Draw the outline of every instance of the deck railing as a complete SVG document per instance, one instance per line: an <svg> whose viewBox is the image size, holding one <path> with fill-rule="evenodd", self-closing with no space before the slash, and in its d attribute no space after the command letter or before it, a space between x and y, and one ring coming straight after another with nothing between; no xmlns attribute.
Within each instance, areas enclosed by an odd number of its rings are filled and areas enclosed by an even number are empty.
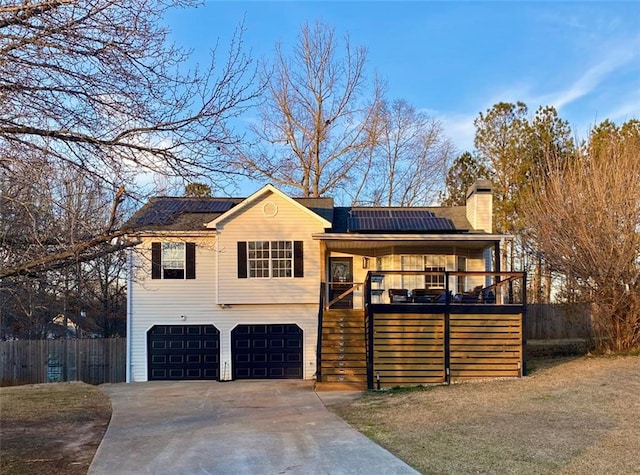
<svg viewBox="0 0 640 475"><path fill-rule="evenodd" d="M369 271L364 284L364 304L405 304L466 305L486 304L501 305L523 305L526 301L526 275L521 272L450 271L389 271Z"/></svg>
<svg viewBox="0 0 640 475"><path fill-rule="evenodd" d="M355 309L364 309L365 295L361 291L364 286L364 282L349 282L341 281L337 282L329 281L324 284L324 309L350 308Z"/></svg>

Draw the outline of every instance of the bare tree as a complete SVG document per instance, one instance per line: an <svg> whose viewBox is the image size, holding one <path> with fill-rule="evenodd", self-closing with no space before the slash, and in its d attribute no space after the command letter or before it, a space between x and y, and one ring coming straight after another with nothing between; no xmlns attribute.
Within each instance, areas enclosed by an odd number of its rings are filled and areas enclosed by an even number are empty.
<svg viewBox="0 0 640 475"><path fill-rule="evenodd" d="M23 159L25 155L42 160L55 161L99 175L108 180L118 179L131 165L179 175L192 175L204 171L224 170L224 164L220 159L219 147L236 143L238 139L228 132L227 120L241 112L255 96L250 59L243 54L240 32L234 38L222 67L217 69L215 50L210 65L203 72L183 70L187 54L166 42L168 30L160 25L162 16L169 8L194 4L189 0L133 0L125 2L117 0L71 0L25 2L13 0L0 7L0 97L2 108L0 123L0 148L3 167L9 161Z"/></svg>
<svg viewBox="0 0 640 475"><path fill-rule="evenodd" d="M20 276L32 277L39 273L75 265L117 250L128 244L117 242L128 230L118 228L123 211L118 207L124 198L124 186L112 194L102 188L102 181L99 177L46 165L32 169L28 163L20 165L22 173L12 178L0 175L0 282L9 277Z"/></svg>
<svg viewBox="0 0 640 475"><path fill-rule="evenodd" d="M368 167L363 176L364 181L361 193L354 197L354 201L368 204L392 206L411 206L431 204L437 197L451 159L454 148L450 140L446 138L439 122L426 114L418 111L405 100L397 100L389 104L384 102L375 132L371 134L372 140L371 159L367 163Z"/></svg>
<svg viewBox="0 0 640 475"><path fill-rule="evenodd" d="M568 161L548 160L547 177L540 175L535 179L527 199L523 200L523 216L544 257L554 268L578 282L591 297L597 346L604 351L625 351L640 347L640 120L631 120L619 128L607 121L592 131L589 142Z"/></svg>
<svg viewBox="0 0 640 475"><path fill-rule="evenodd" d="M312 26L304 25L292 54L288 55L277 44L274 64L265 68L264 74L268 81L268 93L260 111L261 120L252 129L258 141L256 146L240 149L238 153L238 165L256 176L290 188L305 196L320 196L346 185L356 164L360 161L370 142L368 132L375 117L380 91L372 84L373 91L367 91L368 82L365 73L366 50L362 47L352 48L348 36L343 45L337 39L333 28L319 22Z"/></svg>
<svg viewBox="0 0 640 475"><path fill-rule="evenodd" d="M99 179L108 184L114 193L141 169L172 176L192 178L204 173L229 172L222 150L237 144L240 139L230 130L229 121L246 109L259 94L251 61L243 52L240 26L230 45L228 53L221 61L213 50L210 64L202 70L187 71L185 51L167 43L168 30L162 26L162 16L170 8L195 5L191 0L60 0L6 0L0 6L0 180L2 192L3 247L20 241L32 251L38 248L44 252L37 256L30 252L31 262L0 261L0 277L43 270L66 263L123 233L114 229L112 220L94 234L53 248L44 246L40 234L55 236L54 222L38 219L43 206L30 206L31 202L49 203L49 197L37 198L38 189L28 184L27 176L61 169ZM25 183L31 194L29 199L20 189ZM18 210L23 222L17 222L12 210ZM11 233L30 225L29 233ZM34 240L27 244L25 235ZM113 203L119 204L121 193Z"/></svg>

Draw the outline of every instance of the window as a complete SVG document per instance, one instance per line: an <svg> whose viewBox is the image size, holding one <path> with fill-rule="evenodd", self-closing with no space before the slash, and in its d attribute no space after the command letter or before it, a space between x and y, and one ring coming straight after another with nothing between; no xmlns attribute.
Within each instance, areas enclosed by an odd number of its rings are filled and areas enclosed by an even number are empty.
<svg viewBox="0 0 640 475"><path fill-rule="evenodd" d="M457 271L462 272L467 271L467 258L464 256L457 256ZM458 276L457 281L457 293L463 294L466 290L466 276Z"/></svg>
<svg viewBox="0 0 640 475"><path fill-rule="evenodd" d="M272 273L272 277L292 277L293 261L292 242L288 241L275 241L271 243L271 253Z"/></svg>
<svg viewBox="0 0 640 475"><path fill-rule="evenodd" d="M185 269L185 247L184 243L162 243L162 279L184 279Z"/></svg>
<svg viewBox="0 0 640 475"><path fill-rule="evenodd" d="M270 278L268 277L281 278L292 277L293 260L292 241L258 241L256 242L248 242L248 267L249 273L248 277L253 278Z"/></svg>
<svg viewBox="0 0 640 475"><path fill-rule="evenodd" d="M195 279L195 244L187 242L154 242L152 245L152 279Z"/></svg>
<svg viewBox="0 0 640 475"><path fill-rule="evenodd" d="M250 242L238 242L238 278L280 278L303 277L303 241L252 241Z"/></svg>
<svg viewBox="0 0 640 475"><path fill-rule="evenodd" d="M401 270L416 271L422 271L424 268L424 260L422 255L401 255ZM421 273L420 275L401 275L401 287L410 290L418 288L423 288L423 281L424 277Z"/></svg>
<svg viewBox="0 0 640 475"><path fill-rule="evenodd" d="M269 269L270 265L270 242L266 241L260 241L256 242L248 242L248 255L249 277L254 278L265 278L270 277L270 273Z"/></svg>
<svg viewBox="0 0 640 475"><path fill-rule="evenodd" d="M446 256L438 255L426 255L424 258L424 270L431 272L442 272L442 274L425 275L425 288L430 289L445 289L445 277L444 273L446 269Z"/></svg>

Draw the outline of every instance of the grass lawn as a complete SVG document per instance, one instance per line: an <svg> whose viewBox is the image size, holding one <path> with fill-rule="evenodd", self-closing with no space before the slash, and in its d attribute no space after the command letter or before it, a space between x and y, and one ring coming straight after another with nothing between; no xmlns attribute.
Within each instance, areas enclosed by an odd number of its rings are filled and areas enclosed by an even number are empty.
<svg viewBox="0 0 640 475"><path fill-rule="evenodd" d="M61 475L86 473L110 420L111 414L111 405L108 397L96 387L81 383L54 383L0 388L0 474L52 474Z"/></svg>
<svg viewBox="0 0 640 475"><path fill-rule="evenodd" d="M406 389L367 393L360 399L330 407L353 426L424 474L623 474L640 473L640 357L591 358L591 357L531 361L536 369L531 376L521 379L477 382L410 390Z"/></svg>

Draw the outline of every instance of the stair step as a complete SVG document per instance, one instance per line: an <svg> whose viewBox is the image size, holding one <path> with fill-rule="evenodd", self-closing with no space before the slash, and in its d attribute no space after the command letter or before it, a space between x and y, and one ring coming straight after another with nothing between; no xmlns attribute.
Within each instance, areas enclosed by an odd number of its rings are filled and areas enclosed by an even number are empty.
<svg viewBox="0 0 640 475"><path fill-rule="evenodd" d="M366 385L366 374L364 375L322 375L322 382L330 382L351 383L358 383Z"/></svg>
<svg viewBox="0 0 640 475"><path fill-rule="evenodd" d="M330 381L332 382L324 381L318 381L315 383L314 388L317 391L331 391L333 390L338 391L342 390L343 391L366 391L366 380L362 382L344 382Z"/></svg>

